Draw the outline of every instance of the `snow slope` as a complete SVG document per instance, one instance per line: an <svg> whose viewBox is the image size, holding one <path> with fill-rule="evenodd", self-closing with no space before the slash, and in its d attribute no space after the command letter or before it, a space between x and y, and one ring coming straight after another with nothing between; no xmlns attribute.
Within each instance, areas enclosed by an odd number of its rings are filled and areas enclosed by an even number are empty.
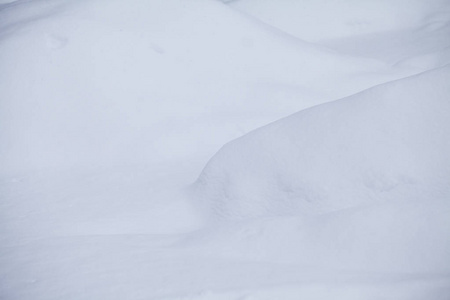
<svg viewBox="0 0 450 300"><path fill-rule="evenodd" d="M357 268L384 271L423 272L450 272L450 220L448 216L450 212L450 142L450 103L448 99L450 92L450 66L441 69L384 84L346 98L305 110L257 130L224 146L208 163L194 187L194 197L201 200L207 215L213 222L259 218L291 216L291 230L269 229L280 226L276 220L270 226L262 222L264 236L260 241L268 251L268 259L277 253L274 249L290 247L289 254L283 255L283 260L331 265L336 264L343 268ZM284 241L273 244L274 239ZM380 245L390 245L383 249Z"/></svg>
<svg viewBox="0 0 450 300"><path fill-rule="evenodd" d="M1 175L5 183L5 196L12 204L3 209L12 236L19 234L60 232L64 233L111 232L110 228L132 228L141 232L185 231L184 226L192 229L195 217L176 215L184 221L174 229L165 214L151 212L171 199L184 198L176 191L194 180L204 164L224 143L249 131L300 109L350 94L375 84L417 72L417 69L397 67L370 59L347 56L285 36L245 17L219 2L210 0L184 1L93 1L36 0L15 2L1 6L0 99L1 144L0 151ZM35 199L34 193L46 195L44 203L32 203L37 213L30 214L28 201L16 201L17 197ZM41 207L49 205L54 208L50 217ZM137 225L129 225L126 216L132 215ZM169 212L186 210L175 205ZM16 215L27 215L26 219L17 219ZM112 190L104 186L118 186ZM36 192L22 194L23 190ZM80 207L70 213L72 207Z"/></svg>
<svg viewBox="0 0 450 300"><path fill-rule="evenodd" d="M1 119L6 129L3 135L4 144L11 146L1 151L5 171L16 172L54 168L124 165L180 160L200 152L210 156L225 142L259 126L297 110L353 93L377 83L408 74L411 70L397 72L389 65L370 60L339 55L317 46L284 38L235 13L219 2L204 0L190 1L133 1L126 4L122 1L37 1L4 5L0 22L2 30L2 49L0 58L2 102ZM384 73L380 76L373 76L373 72Z"/></svg>
<svg viewBox="0 0 450 300"><path fill-rule="evenodd" d="M449 1L316 1L116 0L0 0L0 299L331 299L448 299L449 290L448 249L448 156L447 68L431 71L449 62ZM210 161L194 188L190 187L208 160L224 144L255 129L306 108L312 108L262 128L228 145ZM345 100L333 101L400 78ZM400 79L429 70L421 76ZM307 172L294 168L301 163Z"/></svg>
<svg viewBox="0 0 450 300"><path fill-rule="evenodd" d="M297 38L327 47L336 51L353 56L370 58L392 64L399 64L422 68L430 68L444 65L450 61L450 57L448 53L450 29L449 19L450 11L448 1L442 0L422 1L424 0L404 1L399 0L391 1L359 1L347 0L329 1L325 0L313 1L287 1L281 5L276 0L239 0L229 3L232 7L255 18L265 24Z"/></svg>
<svg viewBox="0 0 450 300"><path fill-rule="evenodd" d="M363 0L338 0L334 1L322 0L288 1L280 6L276 0L237 0L229 2L231 6L296 37L312 42L363 35L369 36L373 34L396 30L405 30L423 25L424 19L437 12L442 13L449 7L447 1L437 0L426 1L420 0L396 0L392 1L386 0L377 1Z"/></svg>
<svg viewBox="0 0 450 300"><path fill-rule="evenodd" d="M259 129L226 145L211 159L197 182L198 188L205 191L207 201L211 203L219 214L239 218L283 214L320 214L392 199L429 198L448 196L450 191L450 163L448 159L450 143L447 138L450 134L450 104L448 97L450 90L450 67L444 68L384 84L346 98L305 110Z"/></svg>

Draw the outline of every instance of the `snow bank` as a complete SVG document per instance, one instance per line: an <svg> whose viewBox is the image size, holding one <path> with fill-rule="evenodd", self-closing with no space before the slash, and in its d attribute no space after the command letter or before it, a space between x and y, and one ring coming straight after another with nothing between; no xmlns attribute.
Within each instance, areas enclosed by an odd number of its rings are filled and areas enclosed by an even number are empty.
<svg viewBox="0 0 450 300"><path fill-rule="evenodd" d="M0 81L2 135L0 154L4 168L1 172L23 172L31 170L79 168L129 165L182 160L199 154L209 156L224 143L250 130L300 109L350 94L377 83L404 75L401 70L394 70L388 65L370 60L342 56L323 48L287 38L251 21L217 1L138 1L54 1L12 2L2 5L0 13ZM382 72L381 76L372 76L374 72Z"/></svg>
<svg viewBox="0 0 450 300"><path fill-rule="evenodd" d="M303 111L251 133L226 145L207 165L196 184L204 198L213 199L210 203L218 213L232 217L260 216L270 214L322 213L386 200L402 198L435 198L442 195L449 196L450 163L448 159L450 130L449 75L450 67L375 87L350 97Z"/></svg>
<svg viewBox="0 0 450 300"><path fill-rule="evenodd" d="M283 260L339 267L384 271L421 272L450 271L450 222L448 218L450 211L450 142L450 107L449 96L450 66L437 70L375 87L350 97L303 111L259 129L224 146L208 163L194 186L194 194L211 220L255 220L228 234L221 246L232 252L246 253L253 258L258 253L265 259ZM243 232L255 232L249 242L237 237ZM227 244L232 244L235 250L228 249ZM271 222L265 219L279 216Z"/></svg>
<svg viewBox="0 0 450 300"><path fill-rule="evenodd" d="M249 15L269 27L275 28L280 31L293 37L325 46L338 52L353 56L364 57L394 64L427 70L444 65L450 62L450 39L446 38L450 35L450 6L448 1L436 0L420 0L406 1L402 0L386 1L356 1L350 0L326 1L289 1L280 6L278 1L272 0L241 0L229 2L229 5L237 10Z"/></svg>
<svg viewBox="0 0 450 300"><path fill-rule="evenodd" d="M258 127L305 108L353 94L368 87L448 63L449 59L447 2L419 0L369 1L338 0L334 1L228 1L230 6L215 0L0 0L0 229L0 299L293 299L379 299L382 295L392 299L448 299L449 291L448 159L447 96L448 71L442 70L377 88L354 97L303 112L259 130L229 145L210 163L196 186L195 200L204 203L200 212L188 201L182 187L191 182L205 162L221 145ZM274 22L263 23L253 11L241 12L233 8L246 3L264 8ZM219 227L204 223L202 212Z"/></svg>
<svg viewBox="0 0 450 300"><path fill-rule="evenodd" d="M237 9L255 17L268 24L299 38L313 42L324 40L377 33L394 30L401 30L418 26L423 24L423 19L446 6L445 0L384 0L380 1L360 0L344 0L330 1L326 0L304 1L289 1L280 6L277 0L239 0L230 2L229 5Z"/></svg>

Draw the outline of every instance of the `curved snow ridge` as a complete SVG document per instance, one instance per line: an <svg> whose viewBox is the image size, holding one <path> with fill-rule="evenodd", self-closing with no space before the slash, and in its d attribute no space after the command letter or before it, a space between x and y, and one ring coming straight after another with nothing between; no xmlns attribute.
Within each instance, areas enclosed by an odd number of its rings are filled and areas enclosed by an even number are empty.
<svg viewBox="0 0 450 300"><path fill-rule="evenodd" d="M450 7L448 1L434 0L430 1L418 0L408 1L407 6L404 0L384 1L353 1L349 0L327 1L292 1L281 6L274 0L242 0L231 2L229 6L270 27L292 37L312 43L317 47L325 47L342 55L370 59L403 68L408 68L422 70L429 70L445 65L449 60L449 41L447 37L450 32Z"/></svg>
<svg viewBox="0 0 450 300"><path fill-rule="evenodd" d="M312 1L290 1L284 5L279 5L278 1L270 0L241 0L239 1L230 1L229 5L238 10L244 12L293 36L313 42L322 40L370 34L374 33L412 28L421 23L427 14L440 10L447 5L442 0L410 0L406 0L362 1L345 0L331 1L324 0Z"/></svg>
<svg viewBox="0 0 450 300"><path fill-rule="evenodd" d="M344 99L305 110L257 130L224 146L208 163L194 186L196 196L206 208L223 217L235 219L277 215L320 214L348 208L374 204L382 201L406 199L425 200L450 196L450 163L448 159L450 128L450 103L447 98L450 93L450 66L378 86Z"/></svg>
<svg viewBox="0 0 450 300"><path fill-rule="evenodd" d="M342 56L307 44L297 43L255 24L219 2L210 0L197 1L167 0L143 1L98 0L82 1L55 0L49 1L37 0L17 3L0 12L0 81L1 99L0 119L6 124L1 144L10 145L0 150L4 163L3 172L24 172L29 169L55 168L66 169L74 165L88 167L94 165L108 166L119 161L127 164L158 163L172 159L182 160L203 153L213 153L223 143L242 134L241 127L247 131L292 112L350 94L375 84L410 74L408 70L392 69L390 65L371 60ZM203 115L214 116L205 126L193 126L191 120ZM238 116L250 111L258 117L249 114L241 119L217 118L225 111ZM170 130L161 131L158 125L169 120L172 124Z"/></svg>

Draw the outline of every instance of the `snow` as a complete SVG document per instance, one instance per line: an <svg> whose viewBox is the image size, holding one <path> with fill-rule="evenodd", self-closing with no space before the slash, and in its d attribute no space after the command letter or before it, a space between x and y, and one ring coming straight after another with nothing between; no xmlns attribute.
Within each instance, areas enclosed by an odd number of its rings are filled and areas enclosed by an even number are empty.
<svg viewBox="0 0 450 300"><path fill-rule="evenodd" d="M274 0L247 0L243 1L235 1L229 4L235 8L296 37L312 42L318 42L331 39L353 37L372 34L409 29L424 25L424 20L446 6L445 1L437 0L426 1L418 0L400 0L392 1L386 0L376 1L364 0L360 1L350 0L341 0L331 1L323 0L287 1L285 5L280 5Z"/></svg>
<svg viewBox="0 0 450 300"><path fill-rule="evenodd" d="M447 299L450 292L450 203L449 117L450 73L450 4L442 0L351 1L197 0L107 0L57 0L9 1L0 1L0 253L0 299L358 299Z"/></svg>
<svg viewBox="0 0 450 300"><path fill-rule="evenodd" d="M450 67L436 70L380 85L349 97L307 109L257 130L224 146L209 162L197 183L198 189L207 194L205 202L212 204L220 214L241 217L264 216L268 214L315 214L335 211L392 199L431 198L450 193L450 163L446 159L450 150L450 145L446 137L450 135L450 104L448 100L450 76Z"/></svg>
<svg viewBox="0 0 450 300"><path fill-rule="evenodd" d="M423 272L449 272L450 237L450 204L447 199L450 194L450 164L448 160L450 128L448 96L450 92L450 67L436 70L377 86L352 96L305 110L257 130L224 146L209 162L194 187L194 199L200 199L207 216L214 222L258 218L296 216L288 230L280 225L278 219L270 225L258 221L255 230L262 230L263 237L255 237L267 252L262 254L265 260L275 259L289 247L289 252L281 256L283 261L335 265L341 268L355 268L374 271ZM380 249L381 244L390 246Z"/></svg>

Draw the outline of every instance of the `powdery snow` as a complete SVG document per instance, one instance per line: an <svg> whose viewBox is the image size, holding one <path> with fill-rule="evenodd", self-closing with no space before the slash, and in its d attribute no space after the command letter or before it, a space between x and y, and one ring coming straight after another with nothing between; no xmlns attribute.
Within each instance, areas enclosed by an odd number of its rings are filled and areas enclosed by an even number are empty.
<svg viewBox="0 0 450 300"><path fill-rule="evenodd" d="M350 97L305 110L257 130L224 146L210 161L193 188L193 199L201 199L201 204L211 222L292 216L293 229L273 230L279 226L278 220L269 226L260 220L256 220L264 238L254 237L269 251L262 256L279 260L279 249L290 252L281 256L281 260L330 265L337 265L342 268L355 268L384 271L423 272L449 272L450 237L450 204L447 199L450 194L450 163L448 159L450 144L446 137L450 136L450 104L447 99L450 92L450 68L448 67L378 86Z"/></svg>
<svg viewBox="0 0 450 300"><path fill-rule="evenodd" d="M450 293L449 189L449 106L450 4L441 0L340 1L97 0L0 0L0 299L199 299L420 299L447 300Z"/></svg>
<svg viewBox="0 0 450 300"><path fill-rule="evenodd" d="M209 162L198 181L197 189L202 190L208 203L220 214L239 217L250 217L283 214L318 214L395 199L406 199L417 198L430 199L447 195L450 191L450 163L447 159L450 152L450 144L447 139L450 134L450 104L448 97L450 90L450 67L440 69L381 85L346 98L305 110L257 130L224 146Z"/></svg>

